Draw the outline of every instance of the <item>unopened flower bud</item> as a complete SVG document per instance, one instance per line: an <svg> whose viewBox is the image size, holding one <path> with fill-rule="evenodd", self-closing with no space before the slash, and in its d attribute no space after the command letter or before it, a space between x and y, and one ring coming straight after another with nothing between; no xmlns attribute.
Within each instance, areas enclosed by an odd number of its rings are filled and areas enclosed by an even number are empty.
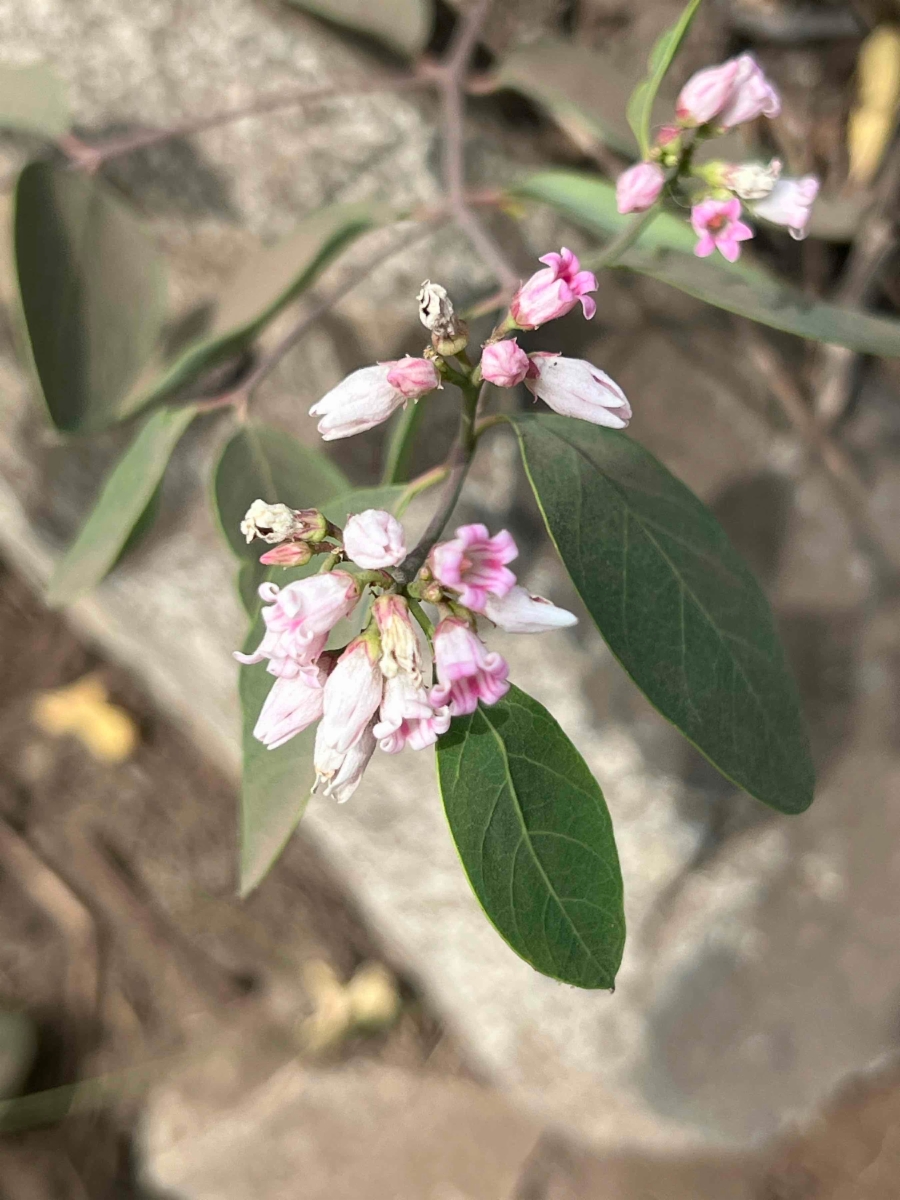
<svg viewBox="0 0 900 1200"><path fill-rule="evenodd" d="M665 183L665 174L659 163L641 162L629 168L618 177L616 188L617 209L620 214L646 211L657 201Z"/></svg>
<svg viewBox="0 0 900 1200"><path fill-rule="evenodd" d="M464 349L468 343L468 329L465 323L456 316L452 302L444 286L425 280L417 296L421 323L432 333L432 344L436 352L443 356L452 356Z"/></svg>
<svg viewBox="0 0 900 1200"><path fill-rule="evenodd" d="M485 345L481 361L482 374L484 379L500 387L515 387L524 380L529 368L530 361L526 353L517 345L517 339L513 338Z"/></svg>
<svg viewBox="0 0 900 1200"><path fill-rule="evenodd" d="M258 498L251 505L239 527L248 544L255 538L274 544L294 539L300 539L312 542L320 542L327 532L327 522L322 513L315 509L294 510L282 503L270 504Z"/></svg>
<svg viewBox="0 0 900 1200"><path fill-rule="evenodd" d="M312 550L306 542L297 541L295 542L284 542L260 556L259 562L263 564L287 567L304 566L309 562L312 556Z"/></svg>

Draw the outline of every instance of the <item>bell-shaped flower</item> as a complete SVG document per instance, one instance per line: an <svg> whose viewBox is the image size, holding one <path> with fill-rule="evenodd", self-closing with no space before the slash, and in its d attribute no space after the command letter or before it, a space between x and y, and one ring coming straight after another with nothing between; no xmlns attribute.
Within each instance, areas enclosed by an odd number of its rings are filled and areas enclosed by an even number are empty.
<svg viewBox="0 0 900 1200"><path fill-rule="evenodd" d="M350 436L374 427L388 419L396 409L411 399L416 399L440 386L440 376L434 363L427 359L407 358L358 369L347 377L309 409L310 415L319 417L318 430L324 440L333 440Z"/></svg>
<svg viewBox="0 0 900 1200"><path fill-rule="evenodd" d="M796 179L783 179L776 183L768 195L753 205L753 214L774 224L787 227L794 238L799 241L806 236L807 225L811 215L812 206L818 194L820 184L816 177L811 175Z"/></svg>
<svg viewBox="0 0 900 1200"><path fill-rule="evenodd" d="M455 617L447 617L440 622L434 634L434 652L436 673L439 683L431 690L430 701L436 709L448 705L452 717L457 717L474 712L480 699L486 706L496 703L509 690L508 665L500 654L488 651L486 646L465 621Z"/></svg>
<svg viewBox="0 0 900 1200"><path fill-rule="evenodd" d="M509 318L516 327L524 329L535 329L549 321L565 315L580 302L586 319L591 319L596 311L596 304L588 294L597 290L597 280L593 273L581 269L579 260L572 251L563 247L560 253L550 253L538 259L547 266L533 275L520 287L511 302Z"/></svg>
<svg viewBox="0 0 900 1200"><path fill-rule="evenodd" d="M500 387L515 387L523 381L527 373L529 365L528 355L519 347L515 337L486 345L483 351L481 361L481 370L484 379Z"/></svg>
<svg viewBox="0 0 900 1200"><path fill-rule="evenodd" d="M261 610L266 632L256 651L249 655L235 652L234 656L240 663L251 664L269 659L268 671L275 676L295 677L316 662L324 647L329 633L337 622L350 614L359 599L360 591L357 581L348 572L334 571L293 582L282 588L267 582L260 586L259 595L268 605Z"/></svg>
<svg viewBox="0 0 900 1200"><path fill-rule="evenodd" d="M737 69L729 98L716 115L715 124L722 128L729 129L735 126L755 119L760 116L771 118L778 116L781 110L780 96L751 54L743 53L736 59Z"/></svg>
<svg viewBox="0 0 900 1200"><path fill-rule="evenodd" d="M369 722L355 743L341 754L331 752L328 759L329 767L327 772L320 772L317 767L317 775L312 791L316 790L321 782L325 782L322 794L336 799L339 804L347 801L357 789L377 744L373 732L373 722Z"/></svg>
<svg viewBox="0 0 900 1200"><path fill-rule="evenodd" d="M531 392L559 414L585 420L592 423L618 429L624 428L632 418L632 412L627 399L619 386L604 372L584 360L568 358L548 352L535 352L530 355L532 368L525 382Z"/></svg>
<svg viewBox="0 0 900 1200"><path fill-rule="evenodd" d="M280 677L275 680L264 703L253 731L253 736L270 749L275 749L288 741L322 716L324 700L324 684L327 674L325 667L327 656L316 667L295 677Z"/></svg>
<svg viewBox="0 0 900 1200"><path fill-rule="evenodd" d="M738 62L736 58L718 65L702 69L694 73L683 87L676 101L676 114L681 124L692 127L707 124L724 108L731 98L738 71Z"/></svg>
<svg viewBox="0 0 900 1200"><path fill-rule="evenodd" d="M314 759L317 778L328 784L340 771L346 754L363 735L380 704L383 684L383 677L379 666L380 650L377 636L363 634L348 644L324 685L323 715L317 731Z"/></svg>
<svg viewBox="0 0 900 1200"><path fill-rule="evenodd" d="M665 173L659 164L650 162L640 162L629 168L618 177L616 187L617 211L622 214L646 211L657 201L665 183Z"/></svg>
<svg viewBox="0 0 900 1200"><path fill-rule="evenodd" d="M385 683L378 721L372 730L381 749L388 753L398 753L408 744L413 749L418 750L434 744L439 736L448 730L451 719L450 709L446 705L435 709L430 702L425 687L416 684L410 675L403 673L388 678Z"/></svg>
<svg viewBox="0 0 900 1200"><path fill-rule="evenodd" d="M504 631L512 633L540 633L576 624L578 619L574 614L555 605L543 597L531 594L523 587L517 586L502 597L488 597L484 611L485 616Z"/></svg>
<svg viewBox="0 0 900 1200"><path fill-rule="evenodd" d="M429 561L434 578L444 586L459 592L459 604L481 613L488 595L504 596L516 584L516 577L506 565L517 557L518 549L512 536L506 529L491 537L486 526L482 524L473 524L456 528L454 539L436 545L432 550Z"/></svg>
<svg viewBox="0 0 900 1200"><path fill-rule="evenodd" d="M695 256L707 257L717 249L731 263L737 261L741 253L740 242L753 238L753 230L740 220L741 203L735 196L727 200L707 199L693 206L691 213L691 224L699 239L694 249Z"/></svg>
<svg viewBox="0 0 900 1200"><path fill-rule="evenodd" d="M368 570L376 570L400 564L406 556L406 547L403 527L395 517L383 510L370 509L350 517L343 531L343 545L348 558L362 568Z"/></svg>
<svg viewBox="0 0 900 1200"><path fill-rule="evenodd" d="M418 636L405 598L392 593L384 593L375 600L372 607L372 614L380 635L381 643L381 654L380 665L382 673L387 679L402 674L408 675L417 686L422 682L422 664Z"/></svg>

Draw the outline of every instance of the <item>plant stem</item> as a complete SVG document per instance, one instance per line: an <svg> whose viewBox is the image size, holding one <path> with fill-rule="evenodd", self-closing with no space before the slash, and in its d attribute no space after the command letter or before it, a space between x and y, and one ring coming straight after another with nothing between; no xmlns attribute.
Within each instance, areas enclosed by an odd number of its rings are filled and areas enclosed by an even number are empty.
<svg viewBox="0 0 900 1200"><path fill-rule="evenodd" d="M429 639L433 638L434 631L434 627L418 601L412 597L407 596L407 601L410 610L424 632Z"/></svg>
<svg viewBox="0 0 900 1200"><path fill-rule="evenodd" d="M409 483L397 503L395 510L397 517L401 516L413 499L422 492L444 481L449 474L450 467L446 464L441 464L416 478Z"/></svg>

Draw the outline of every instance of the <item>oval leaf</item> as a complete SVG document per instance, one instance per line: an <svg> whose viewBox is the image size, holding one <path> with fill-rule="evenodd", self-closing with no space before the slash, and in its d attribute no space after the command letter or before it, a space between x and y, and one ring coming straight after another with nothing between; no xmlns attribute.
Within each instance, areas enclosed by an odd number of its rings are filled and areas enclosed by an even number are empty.
<svg viewBox="0 0 900 1200"><path fill-rule="evenodd" d="M513 418L527 472L549 532L576 587L605 640L646 697L731 781L779 811L798 814L811 804L815 779L796 689L782 651L768 603L757 582L707 508L647 451L622 433L560 416L528 415Z"/></svg>
<svg viewBox="0 0 900 1200"><path fill-rule="evenodd" d="M429 41L433 20L432 4L426 0L366 0L288 0L296 7L360 34L374 38L406 57L417 57Z"/></svg>
<svg viewBox="0 0 900 1200"><path fill-rule="evenodd" d="M175 446L197 413L192 406L160 409L148 419L109 476L95 506L70 549L59 563L49 583L47 601L52 606L69 603L95 586L115 564L153 499Z"/></svg>
<svg viewBox="0 0 900 1200"><path fill-rule="evenodd" d="M221 293L210 330L183 349L168 363L158 358L147 367L133 389L127 401L130 412L173 395L208 370L247 347L273 318L310 285L338 254L356 237L388 219L391 214L382 206L364 203L328 206L305 219L290 238L253 254Z"/></svg>
<svg viewBox="0 0 900 1200"><path fill-rule="evenodd" d="M52 69L44 63L17 67L6 65L0 66L0 128L36 135L55 142L70 130L70 117L63 83Z"/></svg>
<svg viewBox="0 0 900 1200"><path fill-rule="evenodd" d="M661 84L691 24L702 0L690 0L678 20L658 38L649 57L647 77L638 84L628 102L627 109L628 121L640 146L642 157L647 157L650 149L650 129L653 106Z"/></svg>
<svg viewBox="0 0 900 1200"><path fill-rule="evenodd" d="M239 687L243 718L243 778L241 798L240 893L244 897L261 882L282 851L305 811L314 777L312 762L315 728L307 729L276 750L268 750L251 736L262 705L274 680L262 663L241 668ZM405 488L396 486L349 491L323 504L321 497L309 496L305 506L321 506L327 517L343 527L349 514L375 507L392 509ZM281 586L315 572L319 565L315 559L307 567L288 570L273 568L261 577L270 579ZM243 648L248 652L255 648L261 639L263 628L257 600L255 619ZM251 597L251 589L244 575L246 564L242 569L242 585Z"/></svg>
<svg viewBox="0 0 900 1200"><path fill-rule="evenodd" d="M94 432L128 415L127 392L152 353L162 328L165 311L165 284L163 260L140 222L124 204L100 182L81 173L45 162L34 162L22 171L16 188L14 230L17 278L28 342L47 407L56 427L67 432Z"/></svg>
<svg viewBox="0 0 900 1200"><path fill-rule="evenodd" d="M453 721L450 730L439 740L437 757L440 786L447 818L468 879L488 918L511 948L541 973L582 988L612 988L622 956L625 934L621 876L610 817L601 791L582 758L552 716L535 700L514 687L499 703Z"/></svg>

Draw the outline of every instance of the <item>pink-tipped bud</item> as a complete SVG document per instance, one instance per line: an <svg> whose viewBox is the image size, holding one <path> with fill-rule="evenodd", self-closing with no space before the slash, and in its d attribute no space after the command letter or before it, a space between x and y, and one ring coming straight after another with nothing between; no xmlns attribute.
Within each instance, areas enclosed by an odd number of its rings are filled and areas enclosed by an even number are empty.
<svg viewBox="0 0 900 1200"><path fill-rule="evenodd" d="M452 540L437 544L432 551L429 560L433 576L444 586L459 592L459 604L478 612L483 612L488 595L503 596L516 584L516 577L506 565L517 557L518 552L514 539L506 529L491 537L486 526L481 523L458 527Z"/></svg>
<svg viewBox="0 0 900 1200"><path fill-rule="evenodd" d="M699 239L693 251L697 257L707 257L717 249L730 262L736 262L741 252L740 243L753 237L753 230L740 220L741 204L737 197L726 200L706 200L694 206L691 211L692 226Z"/></svg>
<svg viewBox="0 0 900 1200"><path fill-rule="evenodd" d="M705 68L693 74L682 89L676 101L676 115L682 125L692 127L706 124L719 114L731 98L738 69L738 59L731 59L719 65Z"/></svg>
<svg viewBox="0 0 900 1200"><path fill-rule="evenodd" d="M388 419L398 407L440 386L440 377L434 364L426 359L407 358L359 369L347 377L309 409L310 415L319 417L318 430L324 440L333 440L354 435L374 427Z"/></svg>
<svg viewBox="0 0 900 1200"><path fill-rule="evenodd" d="M416 399L441 386L441 376L432 360L407 356L400 360L383 364L390 368L387 377L388 383L395 388L406 399Z"/></svg>
<svg viewBox="0 0 900 1200"><path fill-rule="evenodd" d="M805 236L813 205L819 190L819 181L812 175L797 179L784 179L777 182L769 194L753 206L754 214L774 224L787 227L794 238L799 241Z"/></svg>
<svg viewBox="0 0 900 1200"><path fill-rule="evenodd" d="M539 258L548 266L534 274L526 281L512 299L508 318L513 328L534 329L569 312L580 302L586 319L591 319L596 311L596 305L589 293L597 290L596 277L589 271L581 270L579 261L572 251L562 247L561 253L551 253Z"/></svg>
<svg viewBox="0 0 900 1200"><path fill-rule="evenodd" d="M676 125L665 125L659 128L656 138L656 145L662 148L667 148L671 146L680 139L682 131L680 127Z"/></svg>
<svg viewBox="0 0 900 1200"><path fill-rule="evenodd" d="M389 513L383 510L370 509L350 517L344 529L343 536L344 549L350 560L365 570L376 570L400 564L406 556L405 532L399 521Z"/></svg>
<svg viewBox="0 0 900 1200"><path fill-rule="evenodd" d="M529 367L529 360L526 352L519 347L515 337L485 346L481 361L482 374L484 379L500 387L514 387L524 380Z"/></svg>
<svg viewBox="0 0 900 1200"><path fill-rule="evenodd" d="M480 699L486 706L496 703L509 690L507 662L497 652L488 652L484 643L463 620L450 616L439 623L434 636L435 667L439 683L431 691L430 702L436 709L448 705L451 715L455 717L474 712Z"/></svg>
<svg viewBox="0 0 900 1200"><path fill-rule="evenodd" d="M311 560L312 554L311 547L307 543L302 542L284 542L260 556L259 560L261 564L288 567L304 566Z"/></svg>
<svg viewBox="0 0 900 1200"><path fill-rule="evenodd" d="M529 390L560 415L578 418L599 425L620 429L625 427L631 419L632 413L629 403L620 387L605 373L585 360L572 359L548 352L535 352L530 356L532 365L525 383Z"/></svg>
<svg viewBox="0 0 900 1200"><path fill-rule="evenodd" d="M497 626L509 633L540 633L574 625L578 619L573 613L558 607L545 598L530 594L524 587L516 586L503 597L489 597L485 607L485 615Z"/></svg>
<svg viewBox="0 0 900 1200"><path fill-rule="evenodd" d="M620 214L646 211L657 201L665 182L665 173L658 163L641 162L628 169L618 177L616 188L617 207Z"/></svg>

